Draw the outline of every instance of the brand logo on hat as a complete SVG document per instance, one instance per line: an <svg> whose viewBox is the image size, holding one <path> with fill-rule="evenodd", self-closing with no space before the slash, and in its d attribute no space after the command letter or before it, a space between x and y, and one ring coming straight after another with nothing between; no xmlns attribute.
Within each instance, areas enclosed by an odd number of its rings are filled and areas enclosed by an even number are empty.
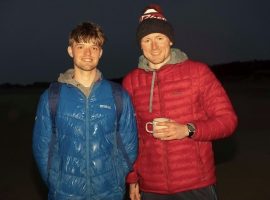
<svg viewBox="0 0 270 200"><path fill-rule="evenodd" d="M142 38L152 33L161 33L165 35L169 38L171 42L174 42L174 31L172 26L171 25L164 16L163 12L160 6L156 4L151 4L144 9L141 16L140 15L139 22L140 22L136 33L137 40L140 46L140 43Z"/></svg>
<svg viewBox="0 0 270 200"><path fill-rule="evenodd" d="M139 21L141 22L146 19L157 19L167 21L165 17L160 13L156 10L154 9L147 9L142 16L141 16Z"/></svg>

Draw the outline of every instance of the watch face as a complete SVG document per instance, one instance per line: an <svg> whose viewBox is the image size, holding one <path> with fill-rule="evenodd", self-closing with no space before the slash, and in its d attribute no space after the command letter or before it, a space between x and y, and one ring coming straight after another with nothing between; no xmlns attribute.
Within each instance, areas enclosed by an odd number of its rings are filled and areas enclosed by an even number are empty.
<svg viewBox="0 0 270 200"><path fill-rule="evenodd" d="M192 137L195 132L195 129L194 125L190 124L187 124L189 133L188 137Z"/></svg>
<svg viewBox="0 0 270 200"><path fill-rule="evenodd" d="M188 125L189 132L194 132L195 131L195 127L193 125L189 124Z"/></svg>

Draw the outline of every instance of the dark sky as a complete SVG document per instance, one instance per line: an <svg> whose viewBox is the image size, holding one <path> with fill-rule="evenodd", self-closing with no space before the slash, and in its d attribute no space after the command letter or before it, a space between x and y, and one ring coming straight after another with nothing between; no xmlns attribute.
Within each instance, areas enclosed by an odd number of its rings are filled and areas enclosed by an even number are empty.
<svg viewBox="0 0 270 200"><path fill-rule="evenodd" d="M161 5L168 20L173 24L176 34L176 42L174 46L184 51L191 59L199 60L211 65L237 61L262 60L270 60L270 0L221 0L217 1L209 0L171 0L167 1L163 0L150 1L146 0L140 1L117 0L111 1L95 0L1 0L0 5L0 54L1 64L0 83L10 83L27 84L35 82L44 82L55 80L59 73L73 66L66 52L68 34L72 28L82 21L93 21L102 27L108 39L105 45L102 58L99 67L106 78L119 78L137 66L137 62L140 52L135 40L135 33L139 17L144 7L150 3L157 3Z"/></svg>

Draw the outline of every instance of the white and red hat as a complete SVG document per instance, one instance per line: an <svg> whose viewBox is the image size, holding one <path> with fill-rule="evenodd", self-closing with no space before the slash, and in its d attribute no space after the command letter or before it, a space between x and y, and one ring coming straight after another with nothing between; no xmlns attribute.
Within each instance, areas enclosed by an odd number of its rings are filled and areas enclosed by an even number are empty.
<svg viewBox="0 0 270 200"><path fill-rule="evenodd" d="M151 4L145 8L142 15L140 17L139 21L140 23L137 29L137 34L136 32L137 40L140 44L141 39L145 36L152 33L161 33L165 35L173 42L174 40L174 31L172 26L166 19L160 6L156 4Z"/></svg>

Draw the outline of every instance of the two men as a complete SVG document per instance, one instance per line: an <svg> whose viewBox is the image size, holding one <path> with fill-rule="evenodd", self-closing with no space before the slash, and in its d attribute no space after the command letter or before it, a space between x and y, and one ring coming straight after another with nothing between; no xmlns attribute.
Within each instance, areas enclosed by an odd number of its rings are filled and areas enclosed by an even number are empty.
<svg viewBox="0 0 270 200"><path fill-rule="evenodd" d="M137 133L133 107L127 92L121 89L121 116L118 118L117 103L114 97L112 83L104 79L101 73L97 68L99 60L102 55L102 49L105 39L105 35L98 25L86 22L79 25L72 31L69 37L68 53L73 60L74 67L59 76L58 81L61 86L55 120L56 129L54 134L52 118L49 105L50 99L48 89L43 93L40 99L36 116L33 137L33 152L41 175L49 190L48 199L55 200L80 199L81 200L98 200L102 199L111 200L118 200L123 199L125 191L125 177L129 170L127 159L132 163L136 160L137 150ZM124 152L126 152L128 158L123 157ZM119 146L119 140L123 146Z"/></svg>
<svg viewBox="0 0 270 200"><path fill-rule="evenodd" d="M161 8L157 5L150 5L143 11L137 31L137 39L143 53L139 60L138 68L129 73L123 80L123 85L130 95L134 105L137 121L139 140L139 153L132 172L128 175L127 180L130 185L130 199L135 200L163 200L175 199L188 200L216 200L215 184L216 180L214 158L212 148L212 141L226 137L232 134L237 125L237 117L227 95L219 81L205 64L190 60L182 51L171 47L174 43L174 29L164 16ZM169 122L158 122L157 126L165 126L166 128L155 130L153 134L146 131L146 124L159 117L168 118Z"/></svg>
<svg viewBox="0 0 270 200"><path fill-rule="evenodd" d="M137 31L137 39L143 53L139 60L139 67L128 74L122 82L131 97L136 112L139 141L139 154L133 167L133 171L128 174L127 181L130 185L130 199L135 200L143 199L148 200L171 199L194 200L217 200L215 189L216 178L214 160L211 141L230 136L237 126L237 117L225 91L207 65L188 59L187 55L178 49L172 48L174 41L174 29L164 16L160 7L156 5L150 5L143 11ZM56 120L57 130L57 143L53 149L52 164L48 167L49 144L52 133L48 102L48 90L42 95L38 108L34 132L33 144L34 154L43 178L49 188L49 199L123 199L124 177L128 170L123 158L119 159L120 152L115 152L116 143L114 139L117 127L117 116L111 88L109 82L104 80L96 67L101 56L104 39L103 33L94 24L86 24L77 27L71 34L68 51L74 62L74 68L59 76L58 82L63 83ZM120 132L131 162L136 159L136 130L133 111L128 95L123 91L123 111L120 122ZM146 131L146 124L159 117L168 118L169 122L160 122L156 125L167 127L150 133Z"/></svg>

